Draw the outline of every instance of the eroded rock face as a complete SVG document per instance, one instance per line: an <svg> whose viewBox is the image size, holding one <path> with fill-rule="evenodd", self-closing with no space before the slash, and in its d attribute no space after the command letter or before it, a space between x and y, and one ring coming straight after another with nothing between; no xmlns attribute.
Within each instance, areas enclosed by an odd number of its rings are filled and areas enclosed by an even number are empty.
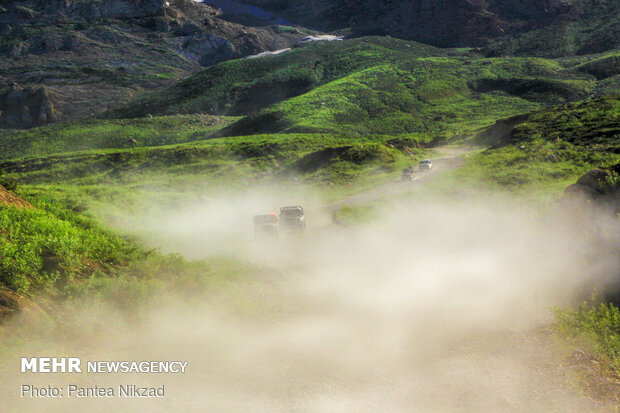
<svg viewBox="0 0 620 413"><path fill-rule="evenodd" d="M190 59L195 60L205 66L209 65L232 58L239 53L228 39L208 33L200 33L188 37L182 46L182 51L183 55Z"/></svg>
<svg viewBox="0 0 620 413"><path fill-rule="evenodd" d="M32 88L34 87L22 88L13 86L0 92L0 126L7 128L22 128L42 125L56 120L60 114L54 110L52 99L48 90L44 87Z"/></svg>
<svg viewBox="0 0 620 413"><path fill-rule="evenodd" d="M26 91L28 102L1 106L0 128L18 128L34 126L58 120L76 120L96 114L130 98L140 91L161 87L187 76L207 66L227 60L290 47L305 35L294 30L282 31L270 26L250 27L222 19L222 12L208 5L190 0L17 0L1 2L0 14L0 79L0 96ZM42 102L51 102L50 96L56 96L55 104ZM11 85L15 85L11 92L4 89Z"/></svg>
<svg viewBox="0 0 620 413"><path fill-rule="evenodd" d="M0 15L0 33L7 37L16 36L15 41L8 41L4 47L0 44L0 51L9 57L16 58L32 54L53 53L59 51L69 51L80 52L82 46L90 41L116 45L138 40L122 33L128 31L139 36L149 36L151 31L164 33L167 37L159 38L165 43L182 46L178 53L204 65L212 64L224 60L292 46L303 35L295 32L280 33L268 27L248 27L220 19L221 11L208 5L189 0L107 0L93 1L71 0L25 0L10 2ZM29 25L34 24L34 18L40 22L45 22L50 30L44 31L41 35L19 36ZM136 29L113 27L105 19L111 19L136 27ZM73 32L67 29L67 24L83 23L84 29ZM99 20L104 26L97 26Z"/></svg>
<svg viewBox="0 0 620 413"><path fill-rule="evenodd" d="M82 18L88 20L103 18L113 18L144 17L149 16L164 15L167 4L167 0L113 0L91 1L61 0L35 0L28 2L14 2L17 3L24 3L22 12L18 13L20 17L25 17L26 13L23 10L32 10L46 15L62 13L64 15L73 18Z"/></svg>

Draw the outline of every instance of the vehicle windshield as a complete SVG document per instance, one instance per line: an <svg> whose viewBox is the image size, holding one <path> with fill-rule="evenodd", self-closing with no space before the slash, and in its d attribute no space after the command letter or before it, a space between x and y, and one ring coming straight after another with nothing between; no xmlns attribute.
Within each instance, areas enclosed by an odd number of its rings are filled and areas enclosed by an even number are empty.
<svg viewBox="0 0 620 413"><path fill-rule="evenodd" d="M281 214L282 216L291 217L298 217L302 216L302 210L299 208L286 208L288 209L283 209L281 210Z"/></svg>

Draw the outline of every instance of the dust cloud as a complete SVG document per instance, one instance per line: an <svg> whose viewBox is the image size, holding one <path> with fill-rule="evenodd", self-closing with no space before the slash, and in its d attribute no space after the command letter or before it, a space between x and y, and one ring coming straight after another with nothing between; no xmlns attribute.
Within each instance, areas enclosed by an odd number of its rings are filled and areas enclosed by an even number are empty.
<svg viewBox="0 0 620 413"><path fill-rule="evenodd" d="M551 307L570 303L595 285L602 289L618 271L618 257L601 247L600 240L579 225L524 209L517 201L506 199L411 199L381 207L368 223L347 227L331 224L331 209L322 206L321 197L302 192L286 194L258 191L247 194L205 197L194 204L160 214L130 218L145 241L199 260L227 254L266 270L239 284L230 301L205 295L202 304L174 303L156 310L140 325L124 325L116 319L105 322L107 311L95 314L101 329L77 339L75 334L56 338L45 351L49 356L78 356L86 360L188 360L186 375L19 375L17 363L2 368L13 373L14 382L1 384L11 412L121 411L125 412L398 412L611 411L614 407L579 396L579 390L567 370L547 329ZM165 399L35 399L18 397L20 384L115 387L131 383L142 386L166 386ZM276 210L281 205L299 203L306 206L308 229L305 234L284 234L279 240L257 241L252 238L251 215Z"/></svg>

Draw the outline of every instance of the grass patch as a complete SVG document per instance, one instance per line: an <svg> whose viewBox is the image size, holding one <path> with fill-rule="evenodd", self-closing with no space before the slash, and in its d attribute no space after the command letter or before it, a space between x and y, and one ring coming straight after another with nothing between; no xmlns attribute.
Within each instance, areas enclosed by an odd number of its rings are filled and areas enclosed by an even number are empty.
<svg viewBox="0 0 620 413"><path fill-rule="evenodd" d="M150 146L157 146L201 140L233 122L234 118L213 117L206 115L185 115L183 116L169 116L124 120L90 120L59 124L26 130L6 132L0 132L0 143L5 149L0 155L0 159L23 157L43 156L58 153L97 149L124 148L122 149Z"/></svg>
<svg viewBox="0 0 620 413"><path fill-rule="evenodd" d="M208 263L203 261L188 261L177 254L163 254L156 250L148 250L128 239L117 235L83 213L73 211L59 201L31 198L36 209L19 209L11 207L0 206L0 288L4 288L34 301L45 303L44 308L53 308L55 313L47 315L53 320L60 320L64 313L98 305L111 306L120 314L130 317L139 316L142 310L159 303L203 299L205 291L217 292L233 281L246 280L259 270L248 265L227 259L214 259ZM6 301L0 307L0 316L4 316Z"/></svg>
<svg viewBox="0 0 620 413"><path fill-rule="evenodd" d="M491 147L471 154L466 159L463 167L449 173L441 184L446 188L455 186L503 190L533 197L558 198L569 184L573 183L582 175L595 168L609 166L620 162L620 99L617 95L588 101L554 107L527 114L509 128L503 129L493 127L480 133L472 142L487 141L492 136Z"/></svg>
<svg viewBox="0 0 620 413"><path fill-rule="evenodd" d="M575 311L565 310L556 310L555 317L555 328L561 336L571 341L585 344L602 364L609 370L618 374L620 373L620 309L609 302L595 305L591 302L583 302Z"/></svg>
<svg viewBox="0 0 620 413"><path fill-rule="evenodd" d="M26 294L34 287L41 287L63 283L79 274L92 273L98 270L105 270L115 266L123 266L140 258L138 249L130 243L101 229L93 221L48 203L34 203L36 209L18 209L14 207L0 207L0 282L9 288Z"/></svg>

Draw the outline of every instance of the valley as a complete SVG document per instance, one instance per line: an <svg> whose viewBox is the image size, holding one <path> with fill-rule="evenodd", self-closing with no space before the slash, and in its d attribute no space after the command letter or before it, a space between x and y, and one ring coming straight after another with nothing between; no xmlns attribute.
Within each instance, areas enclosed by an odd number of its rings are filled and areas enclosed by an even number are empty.
<svg viewBox="0 0 620 413"><path fill-rule="evenodd" d="M19 0L0 5L0 306L0 398L9 412L128 411L330 412L335 411L499 411L616 412L620 404L620 309L620 84L617 4L606 0L547 1L540 7L529 1L459 1L449 5L434 1L300 1ZM94 375L17 376L14 367L24 354L80 357L86 360L188 360L187 375ZM166 389L166 397L143 401L19 398L16 377L34 387L118 388L119 384ZM284 206L303 206L305 231L287 230L277 212ZM256 231L254 216L273 214L277 223L268 238Z"/></svg>

